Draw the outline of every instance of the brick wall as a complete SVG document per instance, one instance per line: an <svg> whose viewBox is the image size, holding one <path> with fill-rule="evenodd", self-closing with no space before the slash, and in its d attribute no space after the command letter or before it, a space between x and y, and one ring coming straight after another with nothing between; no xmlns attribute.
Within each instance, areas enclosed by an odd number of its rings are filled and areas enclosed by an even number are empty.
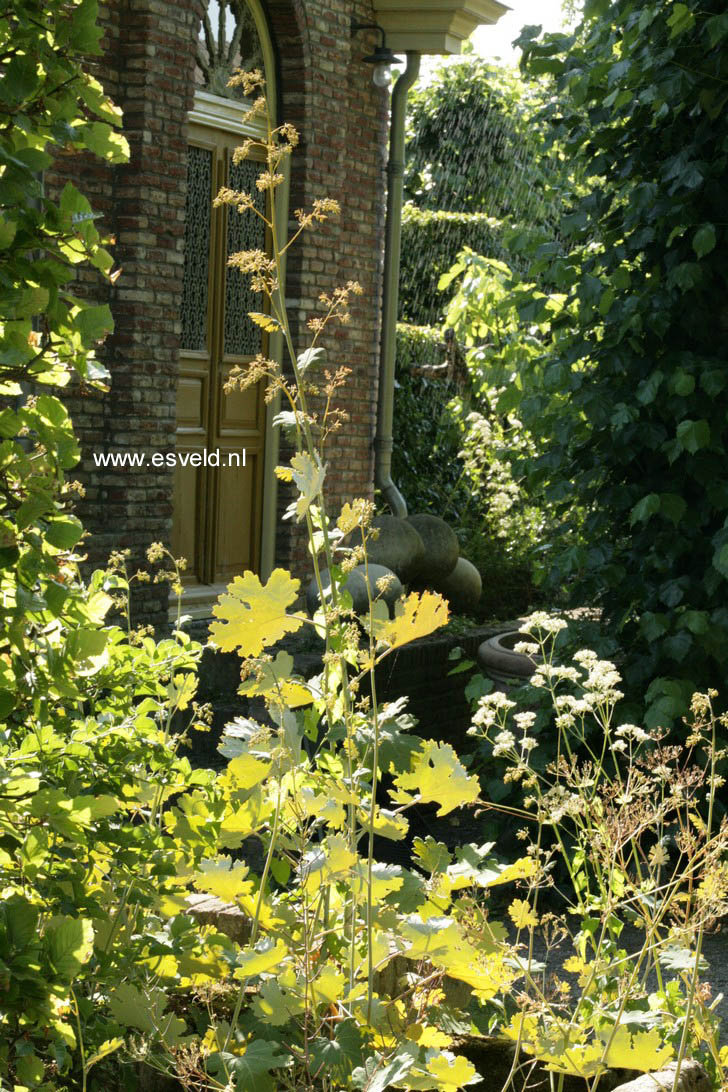
<svg viewBox="0 0 728 1092"><path fill-rule="evenodd" d="M117 328L102 352L113 377L110 394L76 394L70 406L82 444L83 462L79 475L88 491L79 513L92 534L88 547L91 561L103 560L113 548L131 547L136 565L150 541L170 541L172 510L172 470L96 469L91 451L173 450L179 349L186 173L186 118L193 101L195 44L201 9L200 0L113 0L102 10L106 55L97 66L98 76L124 112L124 131L132 150L129 164L111 169L87 159L61 160L46 182L52 191L71 177L103 215L102 229L115 236L114 257L123 272L111 290L87 274L78 289L111 302ZM267 6L280 71L281 117L298 125L303 138L294 158L290 208L305 207L317 196L332 196L342 203L342 218L307 236L290 255L287 288L297 344L305 348L305 323L315 309L318 295L352 278L361 282L365 293L353 303L351 325L332 330L324 339L330 367L349 366L353 374L342 399L351 421L328 453L330 503L334 512L345 498L372 494L372 442L375 424L386 140L386 97L371 83L371 70L360 60L371 41L365 36L350 40L350 16L372 21L369 2L273 0ZM305 577L307 560L300 528L279 523L275 560ZM137 618L163 626L166 618L166 591L162 586L141 586L135 605ZM279 510L288 503L281 494Z"/></svg>

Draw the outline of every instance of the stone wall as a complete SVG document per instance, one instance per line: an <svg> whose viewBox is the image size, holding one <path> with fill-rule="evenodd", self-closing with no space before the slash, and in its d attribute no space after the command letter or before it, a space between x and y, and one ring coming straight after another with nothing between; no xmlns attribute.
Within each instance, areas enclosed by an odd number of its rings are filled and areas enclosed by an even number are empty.
<svg viewBox="0 0 728 1092"><path fill-rule="evenodd" d="M179 349L186 178L186 118L193 101L195 43L202 6L199 0L113 0L102 10L105 56L96 66L98 76L124 112L124 131L131 148L130 164L109 168L90 159L63 158L45 180L51 193L71 178L103 216L101 229L116 239L112 251L121 272L112 289L86 274L78 290L110 301L117 328L101 353L113 376L110 394L76 392L70 410L82 443L83 461L78 475L87 491L78 512L92 536L88 544L90 562L102 561L112 550L130 546L136 566L151 541L170 541L173 485L171 469L95 468L92 452L173 450ZM331 330L324 339L329 367L347 366L353 371L342 399L351 421L327 451L329 500L333 511L347 497L372 494L372 445L376 410L387 99L371 82L371 70L361 59L371 42L366 35L350 40L350 19L373 20L369 2L273 0L266 6L280 72L281 118L297 124L303 137L293 160L290 208L305 207L317 196L335 197L342 204L342 218L305 237L289 259L287 290L297 344L306 347L305 322L316 308L319 294L353 278L361 282L365 293L353 303L351 325ZM279 522L275 562L306 576L307 558L301 528ZM162 627L166 621L166 588L148 584L138 590L136 618ZM288 504L281 490L279 511Z"/></svg>

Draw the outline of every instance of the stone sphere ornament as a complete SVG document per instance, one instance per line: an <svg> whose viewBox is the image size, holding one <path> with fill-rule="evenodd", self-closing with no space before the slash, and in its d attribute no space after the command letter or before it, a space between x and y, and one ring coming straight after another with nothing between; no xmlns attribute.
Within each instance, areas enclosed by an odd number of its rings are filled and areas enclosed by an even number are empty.
<svg viewBox="0 0 728 1092"><path fill-rule="evenodd" d="M448 577L455 567L459 556L459 544L454 531L445 521L436 516L425 514L417 514L407 517L407 521L421 537L424 547L424 555L415 578L419 584L436 585Z"/></svg>
<svg viewBox="0 0 728 1092"><path fill-rule="evenodd" d="M383 566L393 571L403 583L407 584L418 576L425 553L424 544L416 529L406 520L387 514L375 516L371 526L378 531L377 538L367 541L367 555L370 562ZM362 543L362 530L358 529L349 536L347 546L356 546Z"/></svg>
<svg viewBox="0 0 728 1092"><path fill-rule="evenodd" d="M451 610L456 613L471 613L478 607L482 592L482 579L478 570L470 561L463 557L459 557L451 573L436 586L436 590L449 602Z"/></svg>

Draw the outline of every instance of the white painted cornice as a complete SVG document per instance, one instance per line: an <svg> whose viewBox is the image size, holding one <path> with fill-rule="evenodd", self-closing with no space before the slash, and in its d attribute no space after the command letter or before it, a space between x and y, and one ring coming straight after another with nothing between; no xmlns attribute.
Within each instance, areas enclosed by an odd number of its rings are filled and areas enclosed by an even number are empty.
<svg viewBox="0 0 728 1092"><path fill-rule="evenodd" d="M401 0L372 0L376 20L386 33L386 45L396 53L410 50L426 54L460 54L462 42L480 25L487 24L493 25L510 9L498 0L421 0L416 4Z"/></svg>

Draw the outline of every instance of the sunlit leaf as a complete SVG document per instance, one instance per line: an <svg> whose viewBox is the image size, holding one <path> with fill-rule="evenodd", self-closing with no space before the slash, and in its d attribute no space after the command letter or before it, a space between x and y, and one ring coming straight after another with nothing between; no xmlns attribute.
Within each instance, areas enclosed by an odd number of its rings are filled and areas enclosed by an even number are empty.
<svg viewBox="0 0 728 1092"><path fill-rule="evenodd" d="M674 1051L671 1045L667 1043L657 1028L636 1031L633 1035L627 1027L619 1026L616 1031L607 1051L605 1061L610 1068L636 1069L642 1072L658 1071L674 1057ZM602 1033L602 1038L607 1042L606 1033Z"/></svg>
<svg viewBox="0 0 728 1092"><path fill-rule="evenodd" d="M235 578L213 608L212 612L220 621L210 625L210 639L223 651L237 651L241 656L252 657L260 655L264 648L281 639L285 634L296 632L304 623L303 617L287 614L285 609L295 603L301 583L279 568L274 570L266 584L262 585L257 575L251 572Z"/></svg>
<svg viewBox="0 0 728 1092"><path fill-rule="evenodd" d="M526 929L538 925L539 920L537 915L527 901L517 899L512 901L508 909L509 916L518 929Z"/></svg>
<svg viewBox="0 0 728 1092"><path fill-rule="evenodd" d="M224 855L214 859L203 860L200 864L200 869L193 878L194 887L199 891L208 893L219 898L225 902L233 902L241 896L249 894L253 889L253 882L246 879L249 873L249 867L242 861L233 862L231 858Z"/></svg>
<svg viewBox="0 0 728 1092"><path fill-rule="evenodd" d="M447 624L449 613L448 602L435 592L426 591L420 594L413 592L395 605L395 617L390 621L386 612L371 615L371 623L376 639L385 643L392 648L397 648L417 639L432 634L438 629Z"/></svg>
<svg viewBox="0 0 728 1092"><path fill-rule="evenodd" d="M435 802L439 804L438 816L444 815L458 807L472 803L478 798L480 789L477 777L468 774L450 745L428 740L421 751L414 755L410 772L397 774L394 779L395 790L390 794L397 802L406 803L416 800L420 802Z"/></svg>
<svg viewBox="0 0 728 1092"><path fill-rule="evenodd" d="M270 973L280 967L289 952L286 945L280 940L274 942L271 938L264 938L255 945L240 952L237 959L236 977L244 979L265 973Z"/></svg>

